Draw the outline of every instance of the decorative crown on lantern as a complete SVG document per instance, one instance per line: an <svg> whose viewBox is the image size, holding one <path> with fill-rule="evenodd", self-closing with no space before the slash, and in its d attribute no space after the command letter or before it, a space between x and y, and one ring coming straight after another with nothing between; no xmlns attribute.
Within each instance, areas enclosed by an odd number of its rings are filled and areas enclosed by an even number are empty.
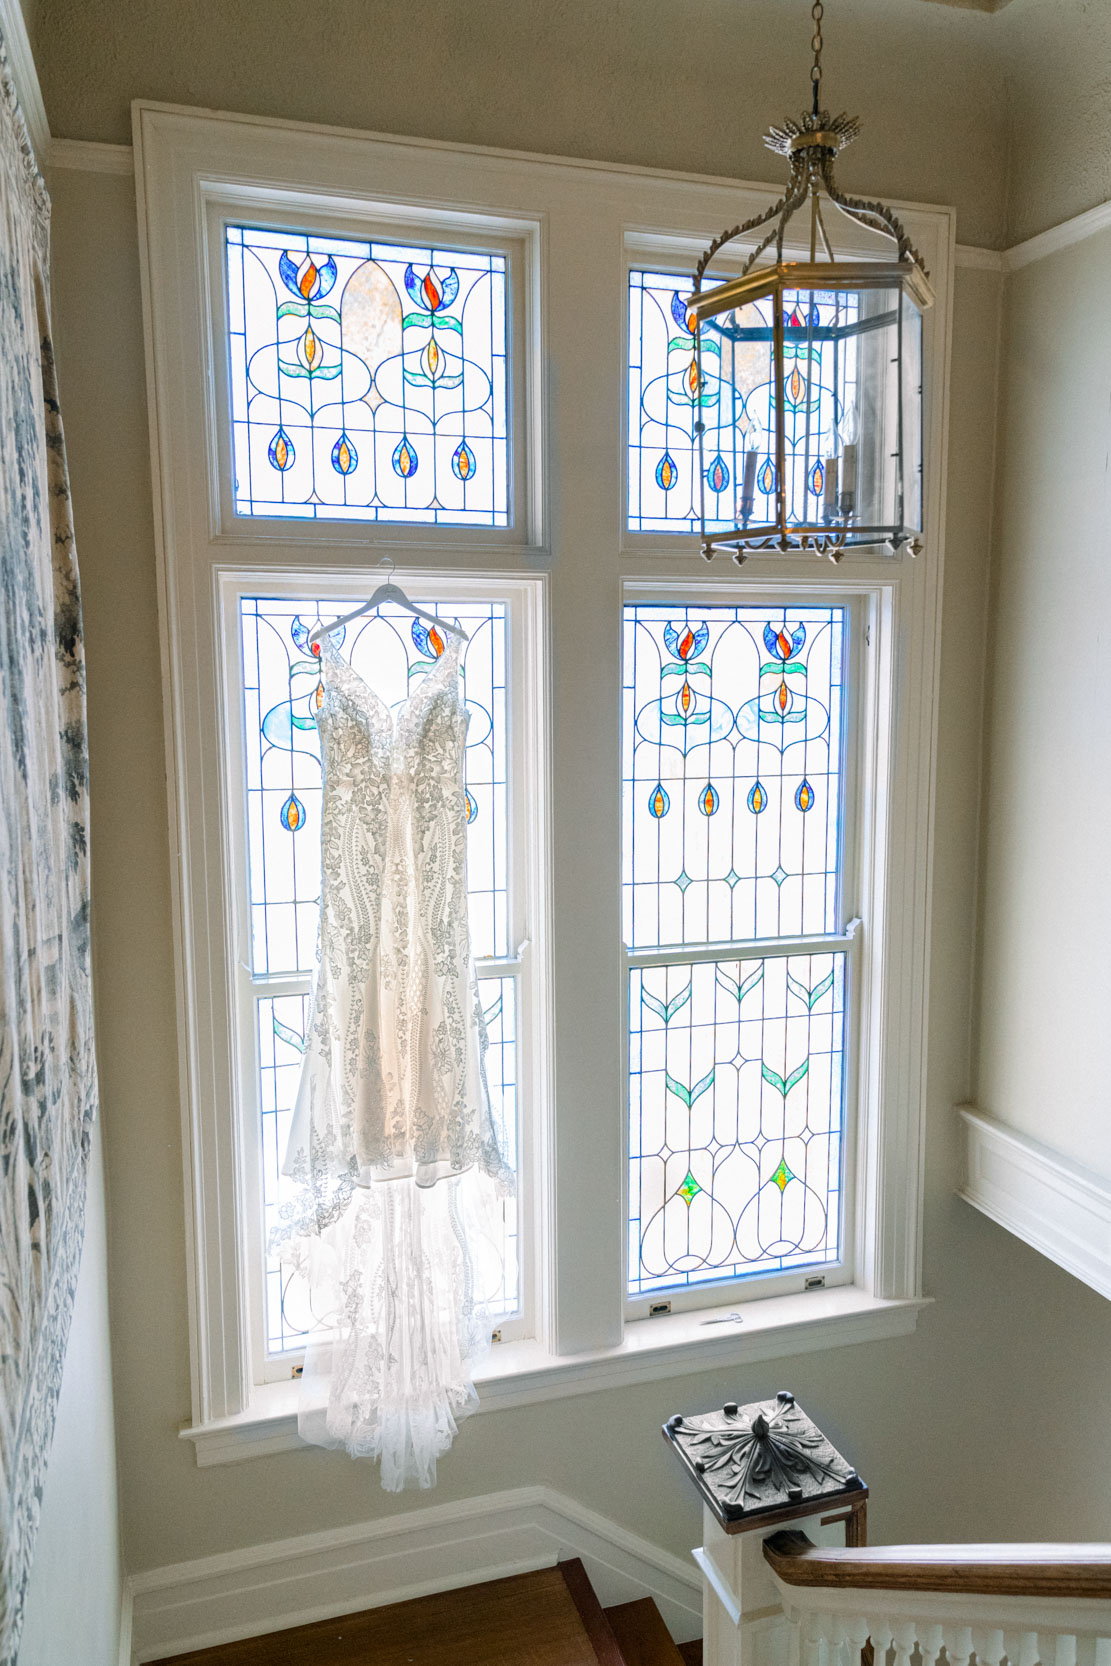
<svg viewBox="0 0 1111 1666"><path fill-rule="evenodd" d="M837 561L850 545L884 545L917 553L921 526L921 317L934 298L923 262L891 208L841 193L834 176L835 157L859 134L859 122L844 114L832 116L821 105L822 2L814 0L812 110L768 131L766 147L790 159L786 192L772 207L715 238L700 260L686 308L695 340L695 377L691 380L699 458L702 551L707 559L724 550L742 564L752 549L814 550ZM827 202L851 223L895 242L895 259L836 258L821 212ZM737 273L709 290L702 286L708 267L728 246L764 230ZM790 222L809 204L808 261L787 258ZM707 426L716 430L715 461L705 466ZM732 447L733 469L722 466L722 447ZM773 262L760 261L774 247Z"/></svg>

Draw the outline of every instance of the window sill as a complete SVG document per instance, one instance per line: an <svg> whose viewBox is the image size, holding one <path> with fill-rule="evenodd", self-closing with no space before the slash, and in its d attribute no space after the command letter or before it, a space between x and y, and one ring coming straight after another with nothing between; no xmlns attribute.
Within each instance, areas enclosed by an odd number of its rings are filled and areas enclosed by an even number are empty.
<svg viewBox="0 0 1111 1666"><path fill-rule="evenodd" d="M510 1342L496 1346L476 1378L482 1413L737 1364L746 1364L913 1333L926 1299L886 1300L875 1298L853 1285L746 1303L742 1323L705 1324L706 1313L691 1312L628 1323L622 1343L614 1348L576 1355L553 1356L537 1341ZM297 1433L297 1381L257 1386L249 1409L232 1417L181 1429L181 1438L194 1442L198 1466L224 1464L292 1449L302 1444Z"/></svg>

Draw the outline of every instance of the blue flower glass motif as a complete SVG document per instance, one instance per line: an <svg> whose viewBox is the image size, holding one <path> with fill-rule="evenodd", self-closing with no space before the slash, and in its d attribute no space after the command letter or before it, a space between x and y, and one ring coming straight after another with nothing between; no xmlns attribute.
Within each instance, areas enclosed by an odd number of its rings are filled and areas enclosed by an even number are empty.
<svg viewBox="0 0 1111 1666"><path fill-rule="evenodd" d="M411 636L417 651L428 659L436 659L442 655L446 645L440 631L434 626L428 626L415 617L411 627Z"/></svg>
<svg viewBox="0 0 1111 1666"><path fill-rule="evenodd" d="M794 799L796 807L800 812L805 813L811 809L815 801L814 789L805 777L796 791Z"/></svg>
<svg viewBox="0 0 1111 1666"><path fill-rule="evenodd" d="M776 468L769 457L765 462L757 477L757 487L763 495L769 496L775 491L776 483Z"/></svg>
<svg viewBox="0 0 1111 1666"><path fill-rule="evenodd" d="M470 480L474 474L476 467L476 460L473 452L464 439L459 445L453 454L451 462L453 472L457 478L464 482Z"/></svg>
<svg viewBox="0 0 1111 1666"><path fill-rule="evenodd" d="M335 259L330 254L320 264L309 254L303 255L298 263L286 250L280 255L279 270L283 281L291 293L306 301L318 300L327 295L334 285L337 277L337 269Z"/></svg>
<svg viewBox="0 0 1111 1666"><path fill-rule="evenodd" d="M649 797L649 810L652 816L658 820L663 818L667 813L670 807L670 801L669 796L663 787L662 782L658 782Z"/></svg>
<svg viewBox="0 0 1111 1666"><path fill-rule="evenodd" d="M767 792L762 783L757 779L749 791L746 801L749 811L757 816L766 809L768 801Z"/></svg>
<svg viewBox="0 0 1111 1666"><path fill-rule="evenodd" d="M392 456L392 465L396 473L402 478L408 480L416 473L419 461L417 453L407 436L403 436Z"/></svg>
<svg viewBox="0 0 1111 1666"><path fill-rule="evenodd" d="M358 465L358 452L344 431L332 448L331 457L332 466L337 472L345 477L353 472Z"/></svg>
<svg viewBox="0 0 1111 1666"><path fill-rule="evenodd" d="M710 490L716 493L721 493L727 488L730 482L730 470L719 452L707 469L705 478Z"/></svg>
<svg viewBox="0 0 1111 1666"><path fill-rule="evenodd" d="M431 315L449 307L456 298L459 291L459 279L456 271L453 267L444 274L440 274L430 267L423 276L418 276L411 263L406 269L404 276L406 290L414 304Z"/></svg>
<svg viewBox="0 0 1111 1666"><path fill-rule="evenodd" d="M765 623L763 634L764 645L768 652L781 662L785 662L799 653L806 641L806 633L805 626L801 624L789 635L786 628L776 628L770 623Z"/></svg>
<svg viewBox="0 0 1111 1666"><path fill-rule="evenodd" d="M698 806L702 813L708 818L715 814L719 806L720 798L718 794L711 783L707 784L698 799Z"/></svg>
<svg viewBox="0 0 1111 1666"><path fill-rule="evenodd" d="M688 335L693 335L693 329L690 322L688 308L686 303L677 291L672 295L671 308L672 317L677 325Z"/></svg>
<svg viewBox="0 0 1111 1666"><path fill-rule="evenodd" d="M269 461L273 467L283 473L290 468L295 460L295 449L283 427L279 426L270 443L268 450Z"/></svg>
<svg viewBox="0 0 1111 1666"><path fill-rule="evenodd" d="M824 487L825 475L823 466L820 461L815 463L811 471L808 483L810 492L817 497L821 497Z"/></svg>
<svg viewBox="0 0 1111 1666"><path fill-rule="evenodd" d="M685 663L701 654L707 645L709 636L709 628L706 622L701 623L696 629L684 624L681 631L669 620L665 625L663 635L668 652L675 658Z"/></svg>

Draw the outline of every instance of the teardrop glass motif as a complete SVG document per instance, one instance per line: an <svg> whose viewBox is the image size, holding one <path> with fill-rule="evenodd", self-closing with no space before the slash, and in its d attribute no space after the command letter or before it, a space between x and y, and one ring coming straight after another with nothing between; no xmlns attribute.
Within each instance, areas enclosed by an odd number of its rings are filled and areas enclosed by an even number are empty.
<svg viewBox="0 0 1111 1666"><path fill-rule="evenodd" d="M278 428L271 441L268 450L269 461L274 468L284 473L293 463L295 459L295 451L292 443L282 427Z"/></svg>
<svg viewBox="0 0 1111 1666"><path fill-rule="evenodd" d="M453 454L452 459L452 469L457 478L464 482L470 480L474 474L476 466L476 462L473 452L466 442L462 441Z"/></svg>
<svg viewBox="0 0 1111 1666"><path fill-rule="evenodd" d="M730 472L720 452L710 465L706 473L706 481L711 490L716 493L720 493L728 487L730 480Z"/></svg>
<svg viewBox="0 0 1111 1666"><path fill-rule="evenodd" d="M757 485L762 494L769 496L774 492L776 484L776 468L769 457L765 462L757 477Z"/></svg>
<svg viewBox="0 0 1111 1666"><path fill-rule="evenodd" d="M403 479L410 479L418 469L418 456L407 436L404 436L392 454L392 465L396 473Z"/></svg>
<svg viewBox="0 0 1111 1666"><path fill-rule="evenodd" d="M796 807L800 812L805 813L811 809L815 801L814 789L805 777L797 789L794 800Z"/></svg>
<svg viewBox="0 0 1111 1666"><path fill-rule="evenodd" d="M464 808L465 824L470 825L476 820L478 813L478 806L476 801L468 789L464 795Z"/></svg>
<svg viewBox="0 0 1111 1666"><path fill-rule="evenodd" d="M358 453L344 431L340 436L332 450L331 457L332 466L340 475L345 477L352 473L358 464Z"/></svg>
<svg viewBox="0 0 1111 1666"><path fill-rule="evenodd" d="M672 489L676 483L678 476L678 472L674 461L666 450L656 467L655 474L656 481L660 488L666 492Z"/></svg>
<svg viewBox="0 0 1111 1666"><path fill-rule="evenodd" d="M292 793L280 810L280 819L283 826L292 833L299 831L305 822L305 812L303 803Z"/></svg>
<svg viewBox="0 0 1111 1666"><path fill-rule="evenodd" d="M758 815L763 812L767 805L767 791L758 779L753 785L747 796L747 806L751 813Z"/></svg>
<svg viewBox="0 0 1111 1666"><path fill-rule="evenodd" d="M661 783L657 783L649 798L649 812L656 819L660 819L667 814L670 806L669 796L663 787Z"/></svg>
<svg viewBox="0 0 1111 1666"><path fill-rule="evenodd" d="M716 813L720 802L719 796L711 783L707 783L698 800L699 807L704 816L709 817Z"/></svg>
<svg viewBox="0 0 1111 1666"><path fill-rule="evenodd" d="M813 495L820 497L823 491L825 476L821 462L816 462L811 472L809 480L809 488Z"/></svg>

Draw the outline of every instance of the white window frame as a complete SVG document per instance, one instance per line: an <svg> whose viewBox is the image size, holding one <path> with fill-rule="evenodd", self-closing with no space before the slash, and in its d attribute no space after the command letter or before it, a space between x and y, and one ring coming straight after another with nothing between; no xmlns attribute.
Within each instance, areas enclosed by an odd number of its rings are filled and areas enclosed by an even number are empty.
<svg viewBox="0 0 1111 1666"><path fill-rule="evenodd" d="M945 498L945 431L954 219L950 209L902 207L908 233L923 252L938 297L925 325L926 548L917 561L852 551L835 571L810 556L754 556L744 570L701 563L693 537L626 533L625 434L628 263L682 270L718 230L771 205L778 189L200 112L142 103L135 105L135 140L166 691L193 1373L192 1438L199 1463L224 1462L297 1444L291 1383L255 1384L250 1354L242 1163L229 1016L234 1003L228 948L230 848L220 740L222 656L215 621L225 575L311 573L342 588L388 550L414 586L424 575L541 580L546 617L533 646L541 710L534 741L546 775L547 801L528 806L536 848L550 854L538 879L548 926L536 954L550 1000L540 1103L533 1106L540 1255L535 1337L496 1347L479 1383L484 1409L908 1332L921 1305L921 1203L936 692ZM630 1320L624 1296L624 1109L619 766L620 606L624 594L747 599L769 593L856 597L872 623L862 697L876 720L860 790L869 904L861 943L853 1282L750 1303L743 1326L701 1328L697 1312ZM212 216L241 217L248 202L261 224L279 213L387 228L413 221L513 243L525 264L513 346L518 366L514 436L521 473L513 525L504 534L355 523L229 522L220 509L219 338L213 327Z"/></svg>

